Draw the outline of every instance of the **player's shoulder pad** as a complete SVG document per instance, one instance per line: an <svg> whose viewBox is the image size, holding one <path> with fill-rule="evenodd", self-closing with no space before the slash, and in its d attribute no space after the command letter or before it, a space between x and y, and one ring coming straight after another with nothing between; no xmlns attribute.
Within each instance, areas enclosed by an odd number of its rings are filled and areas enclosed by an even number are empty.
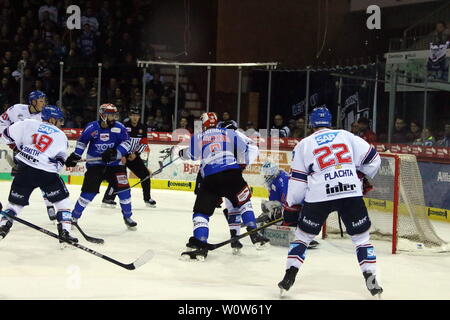
<svg viewBox="0 0 450 320"><path fill-rule="evenodd" d="M89 131L94 130L99 128L99 125L97 121L93 121L89 123L88 123L85 128L84 131Z"/></svg>
<svg viewBox="0 0 450 320"><path fill-rule="evenodd" d="M122 130L126 132L127 130L124 124L118 121L115 121L114 125L111 129L111 132L116 133L120 133Z"/></svg>

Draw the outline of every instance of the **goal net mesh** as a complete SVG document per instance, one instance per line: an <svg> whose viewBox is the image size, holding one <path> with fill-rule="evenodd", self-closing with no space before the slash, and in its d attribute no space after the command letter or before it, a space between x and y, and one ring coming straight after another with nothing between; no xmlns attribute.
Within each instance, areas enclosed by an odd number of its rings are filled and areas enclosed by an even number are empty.
<svg viewBox="0 0 450 320"><path fill-rule="evenodd" d="M392 241L392 252L401 251L413 251L428 248L436 251L445 250L446 242L438 236L428 217L425 204L422 180L415 155L399 154L393 155L381 154L381 166L379 172L371 182L375 188L365 196L365 199L372 225L370 230L372 238ZM337 213L333 213L327 218L325 236L340 235L339 219ZM344 233L346 227L341 223ZM396 161L398 161L398 170L396 170ZM396 183L396 176L399 181Z"/></svg>

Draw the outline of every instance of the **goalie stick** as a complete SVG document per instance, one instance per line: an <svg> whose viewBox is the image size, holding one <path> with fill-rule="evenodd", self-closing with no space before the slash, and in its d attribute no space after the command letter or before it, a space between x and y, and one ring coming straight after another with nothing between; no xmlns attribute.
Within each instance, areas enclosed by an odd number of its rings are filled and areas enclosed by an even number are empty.
<svg viewBox="0 0 450 320"><path fill-rule="evenodd" d="M235 242L254 233L255 233L268 227L283 220L283 217L281 217L268 223L260 227L251 230L243 234L236 237L231 238L227 240L216 244L212 244L208 243L206 245L207 250L210 251L217 249L233 242ZM194 251L190 251L182 252L181 256L185 255L189 255L191 257L195 256L201 251L199 250L192 250Z"/></svg>
<svg viewBox="0 0 450 320"><path fill-rule="evenodd" d="M109 262L119 266L128 270L134 270L140 267L146 263L153 258L154 254L152 250L148 250L141 256L133 262L128 264L123 263L100 253L96 251L86 247L80 244L71 242L65 239L60 238L57 234L33 224L27 221L12 215L9 215L7 212L1 211L1 214L40 232L64 242L75 247L98 257Z"/></svg>

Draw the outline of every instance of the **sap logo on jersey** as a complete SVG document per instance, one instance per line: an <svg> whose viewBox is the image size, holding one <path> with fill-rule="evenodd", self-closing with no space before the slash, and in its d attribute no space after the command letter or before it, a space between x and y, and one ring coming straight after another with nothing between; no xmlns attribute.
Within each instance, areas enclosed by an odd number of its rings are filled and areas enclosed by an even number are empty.
<svg viewBox="0 0 450 320"><path fill-rule="evenodd" d="M339 132L329 132L317 136L316 138L315 136L316 141L319 146L333 141L337 136Z"/></svg>
<svg viewBox="0 0 450 320"><path fill-rule="evenodd" d="M57 130L49 126L45 125L41 125L38 130L38 132L47 134L51 134L57 132Z"/></svg>

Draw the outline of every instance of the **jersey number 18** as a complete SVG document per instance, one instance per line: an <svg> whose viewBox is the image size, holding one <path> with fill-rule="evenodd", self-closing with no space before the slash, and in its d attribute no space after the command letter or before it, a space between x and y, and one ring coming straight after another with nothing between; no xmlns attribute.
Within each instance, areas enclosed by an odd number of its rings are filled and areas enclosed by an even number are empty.
<svg viewBox="0 0 450 320"><path fill-rule="evenodd" d="M47 135L43 134L39 136L37 133L32 135L33 139L33 144L35 145L36 149L40 151L41 152L45 152L51 144L53 141L53 139Z"/></svg>

